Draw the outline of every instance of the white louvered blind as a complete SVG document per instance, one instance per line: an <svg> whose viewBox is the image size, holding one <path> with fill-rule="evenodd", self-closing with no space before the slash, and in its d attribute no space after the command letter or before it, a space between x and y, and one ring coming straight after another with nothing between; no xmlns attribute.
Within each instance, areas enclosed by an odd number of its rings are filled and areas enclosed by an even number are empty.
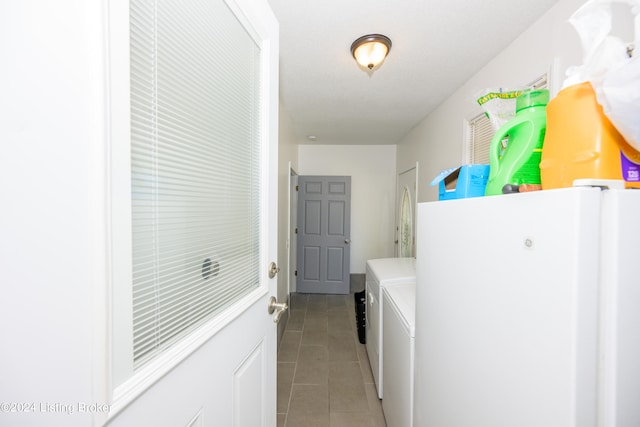
<svg viewBox="0 0 640 427"><path fill-rule="evenodd" d="M133 295L133 317L134 365L136 369L247 293L259 286L261 190L260 48L222 0L199 1L131 0L131 72Z"/></svg>
<svg viewBox="0 0 640 427"><path fill-rule="evenodd" d="M483 113L467 121L467 139L466 143L467 151L467 162L471 164L489 164L489 152L491 140L496 132L493 128L491 122L486 115ZM525 86L534 89L548 88L547 72L537 79Z"/></svg>
<svg viewBox="0 0 640 427"><path fill-rule="evenodd" d="M484 113L475 117L468 122L468 135L469 157L470 155L469 164L489 164L489 151L490 143L495 132L490 121Z"/></svg>

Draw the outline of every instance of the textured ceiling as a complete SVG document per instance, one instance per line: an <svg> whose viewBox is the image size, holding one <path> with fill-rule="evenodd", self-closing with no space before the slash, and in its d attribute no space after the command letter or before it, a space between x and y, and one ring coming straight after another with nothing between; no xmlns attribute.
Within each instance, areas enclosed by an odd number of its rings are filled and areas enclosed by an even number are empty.
<svg viewBox="0 0 640 427"><path fill-rule="evenodd" d="M316 144L395 144L426 116L551 7L558 0L367 0L268 0L280 24L280 93L283 107L291 118L298 143L310 143L307 136L317 136ZM371 33L384 34L392 40L393 46L387 59L380 69L370 75L357 66L350 53L350 44L359 37Z"/></svg>

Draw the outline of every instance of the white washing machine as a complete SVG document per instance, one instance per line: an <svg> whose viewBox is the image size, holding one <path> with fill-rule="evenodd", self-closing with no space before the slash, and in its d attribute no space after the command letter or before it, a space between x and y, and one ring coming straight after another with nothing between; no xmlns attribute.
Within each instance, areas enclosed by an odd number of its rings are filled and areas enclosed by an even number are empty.
<svg viewBox="0 0 640 427"><path fill-rule="evenodd" d="M379 399L383 399L383 380L382 376L383 358L383 332L382 328L383 316L383 289L388 286L411 283L416 283L416 269L415 258L383 258L379 259L368 260L366 266L366 296L367 300L366 319L366 347Z"/></svg>
<svg viewBox="0 0 640 427"><path fill-rule="evenodd" d="M414 366L415 332L415 311L416 289L415 284L403 284L384 288L383 309L384 316L383 325L383 370L382 375L384 386L384 397L381 401L387 425L409 427L413 426L413 402Z"/></svg>

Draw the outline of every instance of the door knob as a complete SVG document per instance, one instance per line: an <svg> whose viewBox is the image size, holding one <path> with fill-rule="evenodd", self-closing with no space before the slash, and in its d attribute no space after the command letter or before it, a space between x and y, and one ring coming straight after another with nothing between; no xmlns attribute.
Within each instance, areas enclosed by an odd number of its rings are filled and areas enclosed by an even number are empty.
<svg viewBox="0 0 640 427"><path fill-rule="evenodd" d="M274 323L278 323L280 318L284 312L288 309L288 303L278 303L275 297L273 296L269 299L268 312L270 314L276 313L273 318Z"/></svg>
<svg viewBox="0 0 640 427"><path fill-rule="evenodd" d="M350 243L350 239L345 239L344 242L345 244L349 244Z"/></svg>
<svg viewBox="0 0 640 427"><path fill-rule="evenodd" d="M269 278L274 278L280 270L280 269L275 262L271 262L269 268Z"/></svg>

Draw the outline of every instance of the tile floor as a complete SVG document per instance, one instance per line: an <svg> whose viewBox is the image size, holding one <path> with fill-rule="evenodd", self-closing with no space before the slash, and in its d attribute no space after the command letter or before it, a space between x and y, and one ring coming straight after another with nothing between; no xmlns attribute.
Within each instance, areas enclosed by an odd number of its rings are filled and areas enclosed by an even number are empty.
<svg viewBox="0 0 640 427"><path fill-rule="evenodd" d="M278 383L277 410L279 427L382 427L386 426L380 401L377 397L365 346L359 343L355 319L354 297L353 293L346 295L292 294L290 300L290 314L278 353Z"/></svg>

